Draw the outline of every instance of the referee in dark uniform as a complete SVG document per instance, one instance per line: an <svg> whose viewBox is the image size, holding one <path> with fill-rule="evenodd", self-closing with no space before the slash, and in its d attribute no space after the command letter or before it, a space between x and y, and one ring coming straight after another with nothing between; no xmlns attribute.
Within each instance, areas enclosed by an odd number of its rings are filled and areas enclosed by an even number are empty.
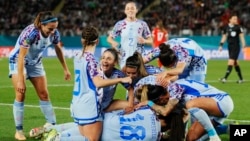
<svg viewBox="0 0 250 141"><path fill-rule="evenodd" d="M234 67L238 75L239 79L237 82L238 83L243 83L243 78L241 72L240 65L239 67L238 57L241 50L240 44L240 40L243 48L246 46L245 41L243 30L238 24L238 17L236 14L232 14L229 19L229 23L224 29L222 34L223 34L220 42L219 49L221 52L222 48L222 47L225 41L227 40L228 45L228 49L229 57L227 69L224 77L219 80L223 83L225 83L232 70L233 66Z"/></svg>

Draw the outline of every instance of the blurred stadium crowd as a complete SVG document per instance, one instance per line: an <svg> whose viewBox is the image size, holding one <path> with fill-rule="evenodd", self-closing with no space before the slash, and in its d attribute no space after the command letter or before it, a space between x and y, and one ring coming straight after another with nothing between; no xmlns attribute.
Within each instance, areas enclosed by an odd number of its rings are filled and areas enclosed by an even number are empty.
<svg viewBox="0 0 250 141"><path fill-rule="evenodd" d="M97 27L102 35L107 35L108 33L117 21L125 17L124 12L125 1L121 0L21 0L0 0L0 35L18 36L23 28L34 21L34 19L38 12L50 10L55 11L59 9L58 13L56 13L59 19L59 30L63 36L77 36L81 34L81 29L88 24L92 24L93 26ZM200 35L204 36L219 35L222 27L227 24L230 12L235 11L239 14L239 24L243 26L246 35L250 35L250 0L136 0L138 3L140 19L144 20L148 23L149 27L153 27L158 19L162 20L168 30L170 35L174 36L189 35ZM63 1L65 4L60 4ZM153 5L157 1L158 3Z"/></svg>

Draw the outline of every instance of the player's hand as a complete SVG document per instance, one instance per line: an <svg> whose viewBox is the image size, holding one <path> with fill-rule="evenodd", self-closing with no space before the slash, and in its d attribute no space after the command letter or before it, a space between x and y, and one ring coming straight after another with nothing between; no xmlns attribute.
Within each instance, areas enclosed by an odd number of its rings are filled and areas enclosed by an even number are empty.
<svg viewBox="0 0 250 141"><path fill-rule="evenodd" d="M156 77L156 83L164 87L167 87L170 83L170 79L165 77L166 78L160 77Z"/></svg>
<svg viewBox="0 0 250 141"><path fill-rule="evenodd" d="M221 51L223 50L222 46L219 46L218 50Z"/></svg>
<svg viewBox="0 0 250 141"><path fill-rule="evenodd" d="M127 83L131 84L132 82L131 76L130 78L129 76L127 77L121 78L121 83Z"/></svg>
<svg viewBox="0 0 250 141"><path fill-rule="evenodd" d="M65 70L67 71L64 71L65 80L71 80L71 74L69 70Z"/></svg>
<svg viewBox="0 0 250 141"><path fill-rule="evenodd" d="M135 111L134 107L130 106L126 107L124 110L124 114L129 114Z"/></svg>
<svg viewBox="0 0 250 141"><path fill-rule="evenodd" d="M118 51L120 51L118 49L119 43L115 41L111 43L111 46Z"/></svg>
<svg viewBox="0 0 250 141"><path fill-rule="evenodd" d="M17 82L17 88L16 89L19 93L24 94L26 90L26 87L24 82Z"/></svg>
<svg viewBox="0 0 250 141"><path fill-rule="evenodd" d="M135 108L133 109L138 109L143 106L146 106L148 103L148 101L145 101L141 102L133 107Z"/></svg>
<svg viewBox="0 0 250 141"><path fill-rule="evenodd" d="M138 36L138 43L140 44L144 44L145 43L145 39L144 38L140 36L139 38Z"/></svg>

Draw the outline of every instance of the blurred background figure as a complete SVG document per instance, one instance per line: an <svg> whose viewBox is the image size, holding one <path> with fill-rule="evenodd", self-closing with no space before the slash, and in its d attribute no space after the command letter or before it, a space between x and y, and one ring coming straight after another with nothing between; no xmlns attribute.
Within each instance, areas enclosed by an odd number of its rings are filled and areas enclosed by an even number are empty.
<svg viewBox="0 0 250 141"><path fill-rule="evenodd" d="M153 48L157 47L162 43L166 42L169 38L167 29L164 26L162 20L158 20L158 22L157 22L155 27L153 28L152 32L153 44ZM157 62L158 60L158 67L160 67L161 69L162 65L161 63L158 58Z"/></svg>

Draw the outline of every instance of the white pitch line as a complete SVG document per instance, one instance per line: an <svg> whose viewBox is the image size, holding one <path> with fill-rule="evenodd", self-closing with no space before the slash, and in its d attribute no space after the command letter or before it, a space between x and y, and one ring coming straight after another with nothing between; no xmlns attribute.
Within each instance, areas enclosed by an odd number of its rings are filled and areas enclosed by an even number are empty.
<svg viewBox="0 0 250 141"><path fill-rule="evenodd" d="M224 120L227 121L239 122L244 123L250 123L250 120L243 120L229 119ZM58 107L53 107L54 109L65 110L70 110L70 108ZM40 106L34 105L25 105L25 107L36 108L40 108ZM13 106L13 104L1 103L0 102L0 106Z"/></svg>
<svg viewBox="0 0 250 141"><path fill-rule="evenodd" d="M74 85L72 84L49 84L48 87L61 87L62 86L71 87ZM208 80L204 81L207 83L222 83L218 80ZM13 86L11 85L4 85L0 86L0 88L13 88ZM227 80L227 82L235 82L235 84L237 80ZM33 87L33 85L28 85L25 87ZM244 82L250 82L248 80L244 80Z"/></svg>
<svg viewBox="0 0 250 141"><path fill-rule="evenodd" d="M26 105L26 104L23 106L27 107L36 108L40 108L40 106L34 105ZM70 110L70 108L58 107L53 107L54 109L65 110ZM0 102L0 106L13 106L13 104L1 103Z"/></svg>
<svg viewBox="0 0 250 141"><path fill-rule="evenodd" d="M72 84L51 84L47 86L50 87L61 87L62 86L71 87L74 85ZM0 86L0 88L13 88L13 86L11 85L2 85L4 86ZM33 85L28 85L25 87L33 87Z"/></svg>

